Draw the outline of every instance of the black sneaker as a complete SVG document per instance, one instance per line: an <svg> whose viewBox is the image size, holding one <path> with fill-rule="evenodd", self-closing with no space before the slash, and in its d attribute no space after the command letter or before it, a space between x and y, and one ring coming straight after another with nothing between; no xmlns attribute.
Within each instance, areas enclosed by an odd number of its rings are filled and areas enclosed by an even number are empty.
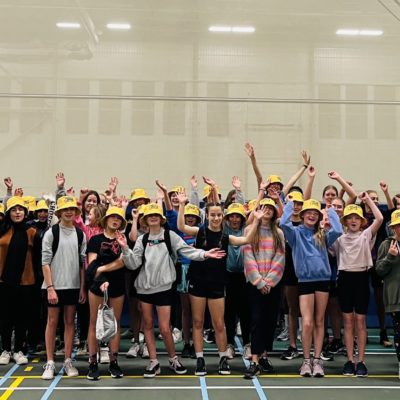
<svg viewBox="0 0 400 400"><path fill-rule="evenodd" d="M203 357L198 357L197 360L195 372L196 377L197 376L205 376L207 373L206 368L205 361Z"/></svg>
<svg viewBox="0 0 400 400"><path fill-rule="evenodd" d="M355 364L351 361L347 361L344 365L342 374L346 376L354 376L355 374Z"/></svg>
<svg viewBox="0 0 400 400"><path fill-rule="evenodd" d="M343 351L344 345L341 339L333 339L331 343L328 345L327 350L332 353L335 354L341 353Z"/></svg>
<svg viewBox="0 0 400 400"><path fill-rule="evenodd" d="M112 378L114 378L118 379L123 377L123 375L122 371L119 366L116 360L112 361L111 361L109 365L109 372Z"/></svg>
<svg viewBox="0 0 400 400"><path fill-rule="evenodd" d="M368 376L368 372L367 368L364 363L365 362L358 362L355 369L355 373L357 377L366 377Z"/></svg>
<svg viewBox="0 0 400 400"><path fill-rule="evenodd" d="M151 368L151 364L147 367L146 368L143 375L145 379L146 378L153 378L161 372L160 364L158 362L157 364L152 367L154 368Z"/></svg>
<svg viewBox="0 0 400 400"><path fill-rule="evenodd" d="M333 361L334 359L334 355L330 351L326 349L321 352L320 358L325 361Z"/></svg>
<svg viewBox="0 0 400 400"><path fill-rule="evenodd" d="M89 363L89 368L87 376L88 381L89 380L98 380L100 379L100 375L97 362L92 362L94 363Z"/></svg>
<svg viewBox="0 0 400 400"><path fill-rule="evenodd" d="M252 379L261 374L261 369L259 365L254 362L250 362L250 364L248 368L246 370L243 377L246 379Z"/></svg>
<svg viewBox="0 0 400 400"><path fill-rule="evenodd" d="M272 364L268 358L266 357L261 357L259 360L259 365L263 372L269 373L273 373L274 372L274 368Z"/></svg>
<svg viewBox="0 0 400 400"><path fill-rule="evenodd" d="M190 358L191 356L191 347L190 343L185 343L182 351L181 356L183 358Z"/></svg>
<svg viewBox="0 0 400 400"><path fill-rule="evenodd" d="M221 375L229 375L231 374L231 370L229 365L228 362L228 358L225 356L224 356L220 358L219 365L218 373Z"/></svg>
<svg viewBox="0 0 400 400"><path fill-rule="evenodd" d="M203 335L204 342L209 343L207 344L215 343L215 333L213 329L209 329L204 332L204 337Z"/></svg>
<svg viewBox="0 0 400 400"><path fill-rule="evenodd" d="M288 349L283 352L280 358L282 359L280 360L291 360L300 356L299 355L297 348L295 348L291 346L289 346Z"/></svg>
<svg viewBox="0 0 400 400"><path fill-rule="evenodd" d="M186 373L187 371L187 370L180 362L177 356L175 356L172 361L170 359L169 363L170 365L170 369L174 371L177 374L181 375Z"/></svg>

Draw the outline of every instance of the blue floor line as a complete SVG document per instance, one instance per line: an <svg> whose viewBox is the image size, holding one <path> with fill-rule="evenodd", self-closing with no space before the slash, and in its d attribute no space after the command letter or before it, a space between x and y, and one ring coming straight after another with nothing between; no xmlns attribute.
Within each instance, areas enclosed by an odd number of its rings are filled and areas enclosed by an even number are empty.
<svg viewBox="0 0 400 400"><path fill-rule="evenodd" d="M1 386L6 382L9 377L13 375L14 372L18 369L19 365L17 364L15 364L0 380L0 386Z"/></svg>
<svg viewBox="0 0 400 400"><path fill-rule="evenodd" d="M199 379L200 381L202 397L203 400L209 400L207 386L206 382L206 378L204 377L200 377Z"/></svg>
<svg viewBox="0 0 400 400"><path fill-rule="evenodd" d="M252 382L260 399L261 400L268 400L266 395L257 377L256 377L252 379ZM238 349L242 356L243 361L246 367L247 368L250 364L250 362L244 358L244 350L242 345L240 341L236 335L235 337L235 342Z"/></svg>

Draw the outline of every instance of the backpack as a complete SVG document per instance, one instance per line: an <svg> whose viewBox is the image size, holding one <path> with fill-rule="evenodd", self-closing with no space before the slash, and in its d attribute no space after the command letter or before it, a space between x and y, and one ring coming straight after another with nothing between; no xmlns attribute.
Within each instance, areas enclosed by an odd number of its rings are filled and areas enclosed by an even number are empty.
<svg viewBox="0 0 400 400"><path fill-rule="evenodd" d="M54 224L51 228L53 236L52 251L53 257L53 259L58 249L60 234L60 228L59 224ZM80 251L82 243L83 243L84 233L80 228L76 227L75 228L77 234L78 242L78 249L79 265L82 266L82 262L80 256Z"/></svg>

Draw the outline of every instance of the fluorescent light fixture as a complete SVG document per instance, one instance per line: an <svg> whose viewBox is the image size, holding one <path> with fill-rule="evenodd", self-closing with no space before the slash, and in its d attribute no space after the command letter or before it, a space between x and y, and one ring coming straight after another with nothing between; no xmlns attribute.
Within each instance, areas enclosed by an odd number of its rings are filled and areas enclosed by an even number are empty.
<svg viewBox="0 0 400 400"><path fill-rule="evenodd" d="M383 30L369 30L365 29L361 30L355 29L338 29L336 32L337 35L357 36L379 36L383 34Z"/></svg>
<svg viewBox="0 0 400 400"><path fill-rule="evenodd" d="M72 22L57 22L56 25L58 28L73 29L79 29L81 27L80 23Z"/></svg>
<svg viewBox="0 0 400 400"><path fill-rule="evenodd" d="M105 26L109 29L114 30L129 30L131 29L131 25L128 23L109 23Z"/></svg>
<svg viewBox="0 0 400 400"><path fill-rule="evenodd" d="M250 26L234 26L236 27L232 27L232 32L239 33L253 33L255 32L255 28Z"/></svg>
<svg viewBox="0 0 400 400"><path fill-rule="evenodd" d="M211 32L231 32L232 30L232 28L228 26L211 26L207 29Z"/></svg>

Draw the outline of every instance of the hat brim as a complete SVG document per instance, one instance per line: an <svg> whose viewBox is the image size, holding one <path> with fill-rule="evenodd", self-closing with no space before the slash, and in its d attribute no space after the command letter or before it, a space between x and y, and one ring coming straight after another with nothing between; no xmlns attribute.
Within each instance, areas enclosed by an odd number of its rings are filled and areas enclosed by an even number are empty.
<svg viewBox="0 0 400 400"><path fill-rule="evenodd" d="M109 217L114 216L118 216L122 221L121 228L120 226L119 230L125 230L127 223L126 219L121 216L122 215L116 214L108 214L110 215L105 215L101 220L101 225L104 230L106 227L106 222Z"/></svg>
<svg viewBox="0 0 400 400"><path fill-rule="evenodd" d="M152 215L156 215L160 217L161 219L161 225L163 225L167 222L166 218L158 213L149 213L151 214L143 215L140 219L140 223L146 226L147 226L146 220L145 219L150 216Z"/></svg>
<svg viewBox="0 0 400 400"><path fill-rule="evenodd" d="M64 210L68 208L74 208L77 213L77 215L81 215L82 212L80 208L78 207L73 207L67 206L69 207L63 207L55 210L55 214L58 218L60 217L59 213Z"/></svg>
<svg viewBox="0 0 400 400"><path fill-rule="evenodd" d="M352 213L345 216L342 216L340 219L340 220L342 224L343 225L344 225L346 218L350 217L351 215L355 215L359 217L362 221L362 222L361 226L365 226L368 222L366 218L364 217L362 217L356 213Z"/></svg>

